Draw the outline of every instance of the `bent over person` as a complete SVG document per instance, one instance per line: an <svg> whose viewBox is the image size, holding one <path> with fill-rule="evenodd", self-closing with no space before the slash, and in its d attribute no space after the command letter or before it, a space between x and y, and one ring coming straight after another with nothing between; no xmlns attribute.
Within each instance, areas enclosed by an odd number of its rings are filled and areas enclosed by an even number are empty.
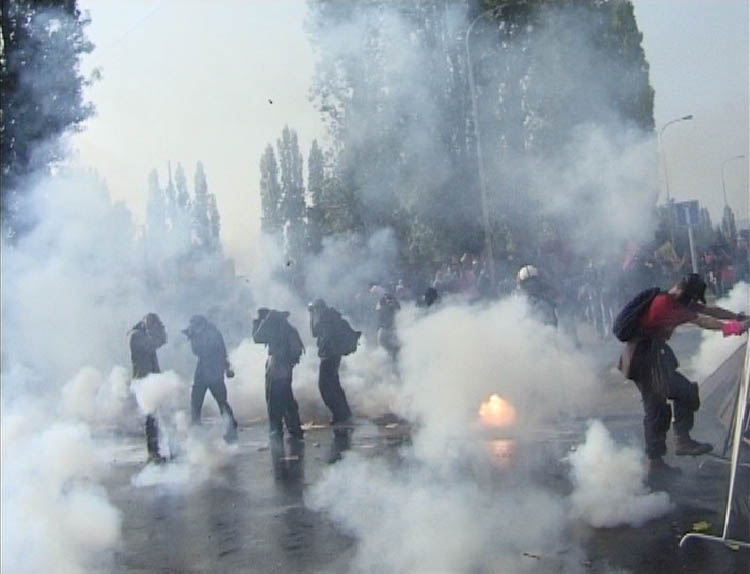
<svg viewBox="0 0 750 574"><path fill-rule="evenodd" d="M134 379L140 379L152 374L161 372L158 361L156 350L167 342L167 335L163 324L157 314L149 313L129 331L129 342ZM158 424L156 418L153 414L147 414L145 425L148 458L149 462L164 462L165 458L159 454L159 437Z"/></svg>
<svg viewBox="0 0 750 574"><path fill-rule="evenodd" d="M216 326L201 315L191 317L189 327L182 331L190 341L192 351L198 358L191 395L191 416L193 424L200 424L202 406L206 391L210 391L217 403L220 413L228 425L224 438L229 442L237 439L237 423L227 399L227 392L224 377L232 378L234 374L229 363L223 338Z"/></svg>
<svg viewBox="0 0 750 574"><path fill-rule="evenodd" d="M663 462L662 458L666 451L666 435L674 414L675 454L679 456L705 454L712 450L712 445L694 440L690 435L694 422L694 414L700 407L698 384L690 381L677 370L679 364L673 351L667 343L676 327L689 322L709 330L721 330L725 336L740 335L748 330L750 323L742 314L736 314L721 308L706 306L705 294L706 284L698 274L689 274L665 293L655 288L645 291L636 297L621 313L615 325L615 334L627 343L620 359L619 368L627 378L633 380L641 393L645 415L643 420L646 452L652 471L674 470ZM623 336L618 330L618 322L629 307L633 307L635 313L632 331ZM666 401L673 400L674 412Z"/></svg>
<svg viewBox="0 0 750 574"><path fill-rule="evenodd" d="M289 312L282 312L261 307L258 311L258 318L253 321L253 338L256 343L266 344L268 349L268 358L266 362L265 389L271 438L281 439L283 434L284 421L291 437L302 441L303 435L298 410L298 405L294 397L292 387L292 378L293 368L299 361L304 349L299 333L288 321Z"/></svg>

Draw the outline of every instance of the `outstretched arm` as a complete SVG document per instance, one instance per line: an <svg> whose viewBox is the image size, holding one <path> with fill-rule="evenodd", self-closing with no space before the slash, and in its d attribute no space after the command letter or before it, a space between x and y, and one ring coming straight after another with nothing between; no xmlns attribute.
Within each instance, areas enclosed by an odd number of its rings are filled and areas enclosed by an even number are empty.
<svg viewBox="0 0 750 574"><path fill-rule="evenodd" d="M718 306L709 306L698 304L697 303L694 310L700 314L722 320L744 320L744 315L733 312Z"/></svg>
<svg viewBox="0 0 750 574"><path fill-rule="evenodd" d="M740 335L746 332L750 327L750 320L738 321L734 319L723 321L711 316L700 314L691 322L704 329L711 330L721 330L725 336L736 335Z"/></svg>
<svg viewBox="0 0 750 574"><path fill-rule="evenodd" d="M724 323L719 319L709 315L704 314L700 314L693 320L690 322L704 329L711 330L722 330Z"/></svg>

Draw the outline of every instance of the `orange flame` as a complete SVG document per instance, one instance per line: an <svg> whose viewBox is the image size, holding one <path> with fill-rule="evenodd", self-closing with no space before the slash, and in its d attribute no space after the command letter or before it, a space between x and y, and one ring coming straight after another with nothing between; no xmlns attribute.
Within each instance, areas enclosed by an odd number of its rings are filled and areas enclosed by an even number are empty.
<svg viewBox="0 0 750 574"><path fill-rule="evenodd" d="M482 403L478 413L482 422L487 425L492 426L508 426L514 424L517 419L517 414L515 409L511 403L501 397L497 394L492 394L486 401Z"/></svg>

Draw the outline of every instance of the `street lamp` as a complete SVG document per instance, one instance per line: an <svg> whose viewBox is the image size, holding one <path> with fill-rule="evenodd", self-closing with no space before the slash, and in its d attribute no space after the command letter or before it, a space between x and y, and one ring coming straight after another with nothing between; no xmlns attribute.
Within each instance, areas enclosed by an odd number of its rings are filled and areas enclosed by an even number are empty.
<svg viewBox="0 0 750 574"><path fill-rule="evenodd" d="M472 106L472 113L477 156L482 210L482 216L490 278L493 290L497 287L495 265L492 243L492 237L490 223L484 162L479 127L476 91L470 48L470 35L475 25L479 20L492 13L500 13L508 2L484 11L474 18L467 29L465 37L465 47L468 71L468 76Z"/></svg>
<svg viewBox="0 0 750 574"><path fill-rule="evenodd" d="M689 114L672 120L665 123L658 133L658 144L663 165L666 195L666 203L667 205L670 237L671 242L674 247L673 217L670 196L666 155L663 145L663 134L667 127L675 123L683 121L692 120L694 115Z"/></svg>
<svg viewBox="0 0 750 574"><path fill-rule="evenodd" d="M663 134L667 127L675 123L683 121L692 120L694 115L690 114L669 121L663 126L659 132L659 148L661 152L664 169L665 180L666 196L667 204L670 200L670 192L669 188L667 164L665 151L663 147Z"/></svg>
<svg viewBox="0 0 750 574"><path fill-rule="evenodd" d="M728 207L727 195L726 194L725 179L724 168L727 163L734 160L741 159L745 158L745 155L740 155L734 156L727 159L721 164L721 169L722 185L723 195L725 207Z"/></svg>

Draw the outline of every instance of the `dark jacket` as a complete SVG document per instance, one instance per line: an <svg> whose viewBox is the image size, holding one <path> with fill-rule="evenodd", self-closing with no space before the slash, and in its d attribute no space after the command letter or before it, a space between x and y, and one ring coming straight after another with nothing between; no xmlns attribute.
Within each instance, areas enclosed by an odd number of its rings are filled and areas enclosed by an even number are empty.
<svg viewBox="0 0 750 574"><path fill-rule="evenodd" d="M191 332L189 336L193 354L199 358L194 377L196 381L215 382L224 380L224 374L229 365L227 357L227 352L223 338L217 327L208 321L200 330Z"/></svg>
<svg viewBox="0 0 750 574"><path fill-rule="evenodd" d="M129 332L129 342L131 354L131 359L133 367L133 378L142 378L154 373L160 373L160 369L156 352L156 350L164 344L164 341L157 335L148 332L143 323L139 323Z"/></svg>
<svg viewBox="0 0 750 574"><path fill-rule="evenodd" d="M662 340L641 336L637 336L626 343L617 366L626 378L642 384L647 384L656 392L666 398L670 378L680 365L672 349Z"/></svg>
<svg viewBox="0 0 750 574"><path fill-rule="evenodd" d="M273 357L275 361L292 366L297 364L304 347L298 332L287 320L289 313L274 310L270 310L266 316L256 324L253 334L254 342L267 345L269 357Z"/></svg>
<svg viewBox="0 0 750 574"><path fill-rule="evenodd" d="M336 350L335 339L337 335L337 330L341 328L343 319L340 313L336 310L330 307L325 307L316 322L311 316L310 326L312 335L317 339L318 355L321 358L333 358L341 356Z"/></svg>

